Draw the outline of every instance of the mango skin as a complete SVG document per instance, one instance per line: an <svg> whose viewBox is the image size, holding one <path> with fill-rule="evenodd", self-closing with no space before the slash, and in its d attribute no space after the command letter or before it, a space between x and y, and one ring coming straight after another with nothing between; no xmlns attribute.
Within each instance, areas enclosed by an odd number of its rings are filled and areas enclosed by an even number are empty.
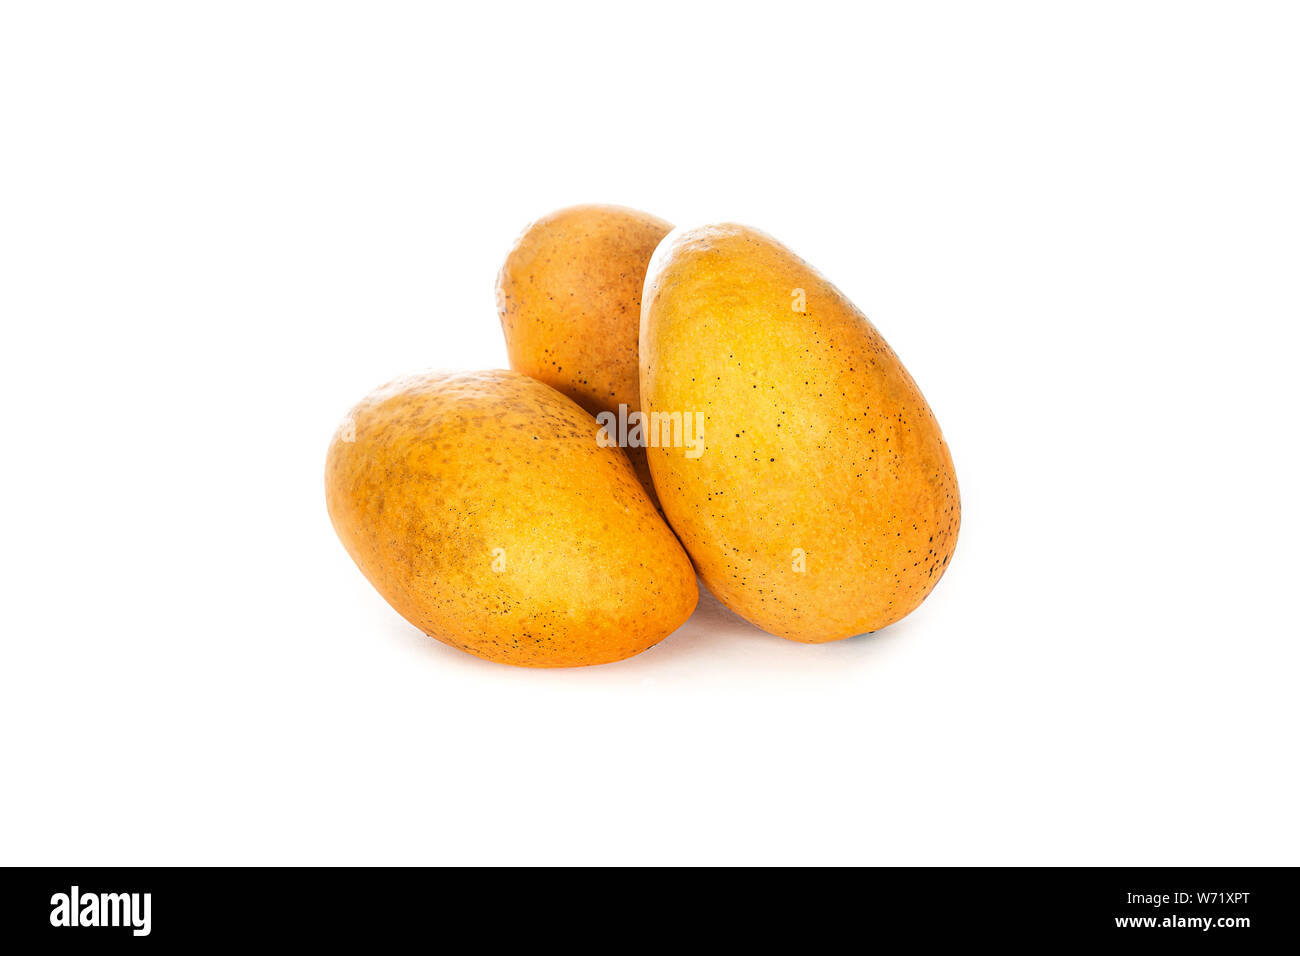
<svg viewBox="0 0 1300 956"><path fill-rule="evenodd" d="M597 446L597 423L573 402L544 384L509 370L463 373L430 373L397 380L363 398L336 431L326 458L326 505L340 540L368 580L402 616L433 638L488 660L533 667L567 667L607 663L636 655L664 639L689 617L697 602L697 584L689 559L643 490L621 450Z"/></svg>
<svg viewBox="0 0 1300 956"><path fill-rule="evenodd" d="M497 303L511 368L552 386L578 403L593 416L625 404L630 412L640 409L638 349L641 295L646 269L657 245L673 225L646 213L620 206L589 204L565 208L539 219L526 228L506 257L496 284ZM653 501L655 495L643 448L625 448Z"/></svg>
<svg viewBox="0 0 1300 956"><path fill-rule="evenodd" d="M692 461L681 447L651 447L648 460L664 513L690 555L702 580L723 604L763 629L794 641L821 643L878 630L908 615L928 595L949 565L960 525L960 500L953 462L937 421L912 378L873 325L840 291L776 240L749 227L727 224L675 231L660 244L647 273L640 340L641 392L645 412L703 412L704 452Z"/></svg>

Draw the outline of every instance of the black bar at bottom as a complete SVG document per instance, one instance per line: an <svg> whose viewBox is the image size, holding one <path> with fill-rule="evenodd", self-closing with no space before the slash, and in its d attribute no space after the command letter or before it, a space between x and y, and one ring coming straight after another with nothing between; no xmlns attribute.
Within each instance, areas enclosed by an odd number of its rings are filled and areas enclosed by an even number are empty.
<svg viewBox="0 0 1300 956"><path fill-rule="evenodd" d="M482 945L580 945L616 949L629 945L733 946L751 939L771 945L831 946L847 937L856 946L898 938L913 941L1047 941L1208 943L1236 948L1262 942L1282 943L1299 938L1296 869L1167 868L1163 869L866 869L518 870L195 868L11 868L4 871L5 891L0 897L0 939L44 944L77 941L90 945L219 944L251 941L372 945L414 939L461 950L467 932Z"/></svg>

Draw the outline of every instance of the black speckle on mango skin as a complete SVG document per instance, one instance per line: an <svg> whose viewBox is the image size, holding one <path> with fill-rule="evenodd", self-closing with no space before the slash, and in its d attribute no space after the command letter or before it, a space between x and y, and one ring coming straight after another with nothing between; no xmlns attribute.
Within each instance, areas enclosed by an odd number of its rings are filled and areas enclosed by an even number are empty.
<svg viewBox="0 0 1300 956"><path fill-rule="evenodd" d="M361 400L331 443L326 464L326 502L337 533L355 562L384 598L415 626L447 644L494 661L536 667L582 666L624 659L651 647L687 620L697 601L696 578L687 556L646 495L627 457L618 449L598 446L596 421L572 401L546 385L510 370L464 373L428 373L396 380ZM504 555L503 571L493 570L496 555Z"/></svg>
<svg viewBox="0 0 1300 956"><path fill-rule="evenodd" d="M797 641L825 642L877 630L912 612L930 592L950 562L960 523L960 498L952 460L936 419L912 378L873 325L840 291L774 239L744 226L724 225L674 231L660 244L650 266L642 302L641 375L643 406L648 411L699 409L709 423L706 454L693 461L674 448L651 448L648 459L664 511L710 590L728 607L768 631ZM801 314L791 311L791 289L804 289L807 307ZM805 554L804 571L791 566L794 548Z"/></svg>

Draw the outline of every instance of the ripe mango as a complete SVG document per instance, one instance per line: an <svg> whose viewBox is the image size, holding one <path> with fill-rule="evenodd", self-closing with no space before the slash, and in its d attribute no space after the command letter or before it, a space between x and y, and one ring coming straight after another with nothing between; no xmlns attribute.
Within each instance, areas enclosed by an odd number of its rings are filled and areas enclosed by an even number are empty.
<svg viewBox="0 0 1300 956"><path fill-rule="evenodd" d="M617 414L621 403L631 412L640 410L638 350L640 299L647 265L658 243L673 226L647 213L612 205L580 205L559 210L532 223L518 238L500 270L496 286L498 310L512 368L556 388L594 415L607 411ZM642 447L625 449L652 499L655 495Z"/></svg>
<svg viewBox="0 0 1300 956"><path fill-rule="evenodd" d="M640 653L666 637L689 617L697 602L696 578L686 554L643 490L626 456L617 448L598 446L596 422L574 402L542 383L512 371L430 373L397 380L363 398L335 433L326 458L327 511L343 544L367 579L403 617L432 637L486 659L525 666L562 667L609 663Z"/></svg>
<svg viewBox="0 0 1300 956"><path fill-rule="evenodd" d="M951 560L960 521L960 502L953 462L937 421L913 379L874 326L838 289L776 240L750 227L727 224L675 230L659 245L648 270L643 296L639 354L642 407L647 414L703 414L704 452L692 459L683 447L650 447L648 461L664 513L689 553L702 580L724 605L767 631L800 642L823 643L886 627L914 610L936 585Z"/></svg>

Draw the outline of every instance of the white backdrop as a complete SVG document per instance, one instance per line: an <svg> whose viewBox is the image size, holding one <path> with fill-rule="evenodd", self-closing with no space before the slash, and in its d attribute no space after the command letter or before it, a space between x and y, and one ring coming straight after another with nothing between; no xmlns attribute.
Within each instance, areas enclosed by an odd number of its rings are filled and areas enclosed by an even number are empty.
<svg viewBox="0 0 1300 956"><path fill-rule="evenodd" d="M1300 338L1297 9L1280 3L710 4L8 3L0 14L0 381L4 402L4 584L0 615L0 862L33 864L310 863L1298 863L1295 365ZM680 224L736 220L767 230L821 270L870 315L919 382L946 432L962 486L964 527L949 573L920 610L885 632L826 646L801 646L758 632L707 599L682 631L637 659L578 671L531 671L483 662L421 636L372 591L335 539L323 503L323 453L338 419L368 389L412 369L505 365L492 284L506 249L529 220L565 204L595 201L636 206Z"/></svg>

